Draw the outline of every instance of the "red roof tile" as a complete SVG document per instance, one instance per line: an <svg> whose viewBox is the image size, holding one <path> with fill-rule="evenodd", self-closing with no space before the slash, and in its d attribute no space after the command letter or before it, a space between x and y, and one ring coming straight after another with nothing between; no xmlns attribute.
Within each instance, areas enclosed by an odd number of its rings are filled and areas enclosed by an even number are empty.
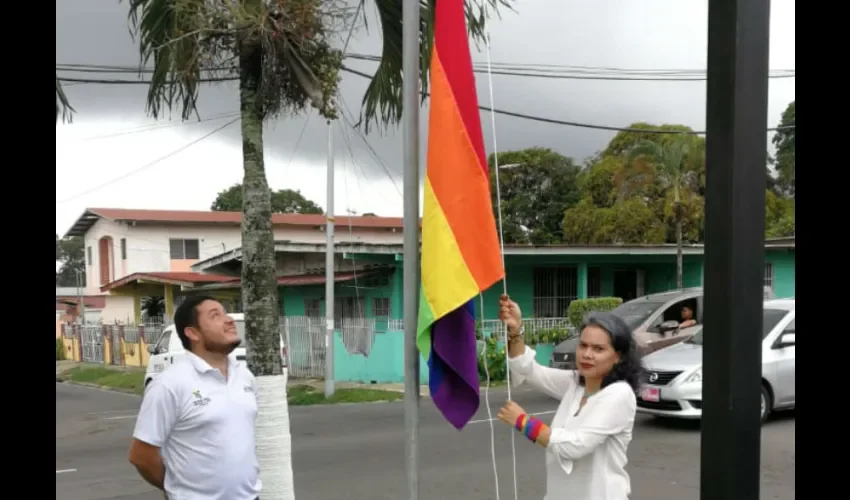
<svg viewBox="0 0 850 500"><path fill-rule="evenodd" d="M83 302L85 307L93 309L104 309L106 296L83 296ZM56 303L57 311L64 311L66 305L77 305L79 302L79 297L73 296L56 296Z"/></svg>
<svg viewBox="0 0 850 500"><path fill-rule="evenodd" d="M133 209L98 208L91 208L87 210L106 219L145 222L183 222L237 224L241 222L241 212L204 211L137 210ZM340 225L350 225L363 228L403 228L403 218L391 217L349 216L335 216L335 222ZM325 224L325 216L321 214L281 214L277 213L272 215L272 223L276 225L305 225L312 226Z"/></svg>
<svg viewBox="0 0 850 500"><path fill-rule="evenodd" d="M238 279L231 276L218 275L189 272L155 272L151 273L134 273L112 282L101 287L101 291L105 292L125 285L133 282L142 280L175 285L190 286L203 283L216 283L232 281Z"/></svg>

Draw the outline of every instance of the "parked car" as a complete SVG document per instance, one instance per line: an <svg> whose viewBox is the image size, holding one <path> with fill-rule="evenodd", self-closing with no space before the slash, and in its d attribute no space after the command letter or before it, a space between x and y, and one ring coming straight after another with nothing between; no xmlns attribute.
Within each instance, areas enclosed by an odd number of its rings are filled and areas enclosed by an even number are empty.
<svg viewBox="0 0 850 500"><path fill-rule="evenodd" d="M647 295L623 303L611 312L620 316L632 330L638 349L639 354L643 356L668 346L681 342L695 334L701 327L703 315L703 287L695 287ZM578 337L573 337L562 342L554 348L550 361L550 366L563 369L576 370L576 354L578 343ZM680 329L681 311L684 306L688 306L692 311L697 324L693 326ZM764 287L765 300L774 299L775 295L770 287Z"/></svg>
<svg viewBox="0 0 850 500"><path fill-rule="evenodd" d="M150 355L146 369L145 382L145 387L159 374L166 370L171 365L183 359L186 352L174 326L171 325L165 328L157 344L146 346ZM244 313L232 313L228 315L235 320L238 334L243 343L229 355L240 361L246 358ZM281 352L283 367L287 367L286 347L283 336L281 334Z"/></svg>
<svg viewBox="0 0 850 500"><path fill-rule="evenodd" d="M621 317L631 329L641 355L681 341L696 333L702 320L702 288L691 288L648 295L625 302L610 312ZM576 354L578 343L578 337L573 337L562 342L554 348L550 363L553 367L572 370L576 370ZM679 330L681 309L685 306L691 307L698 325Z"/></svg>
<svg viewBox="0 0 850 500"><path fill-rule="evenodd" d="M703 329L683 342L652 353L643 358L648 376L647 382L639 392L638 411L659 416L692 419L701 418L702 401ZM761 418L763 423L773 411L795 407L795 299L781 299L765 301L763 315Z"/></svg>

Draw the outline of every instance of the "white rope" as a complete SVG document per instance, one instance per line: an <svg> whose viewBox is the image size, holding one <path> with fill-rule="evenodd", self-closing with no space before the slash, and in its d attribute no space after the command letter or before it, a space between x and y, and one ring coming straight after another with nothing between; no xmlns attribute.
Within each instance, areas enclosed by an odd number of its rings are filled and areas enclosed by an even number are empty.
<svg viewBox="0 0 850 500"><path fill-rule="evenodd" d="M283 375L256 376L256 384L258 409L256 423L256 448L263 486L261 497L270 500L295 500L291 453L291 439L287 397L287 375Z"/></svg>
<svg viewBox="0 0 850 500"><path fill-rule="evenodd" d="M497 138L496 130L495 113L490 113L493 141L494 173L496 177L496 191L498 227L500 242L500 250L503 269L505 269L504 241L500 185ZM490 102L490 108L495 109L491 61L491 42L488 22L486 41L487 71ZM505 345L505 361L507 394L508 400L512 400L511 391L511 379L509 365L509 347L506 327L500 327ZM515 443L515 433L512 428L510 431L511 441L512 467L514 494L514 500L519 500L517 479ZM503 293L507 295L506 273L503 279ZM497 500L499 495L498 490L498 476L496 475ZM488 384L485 395L489 392L489 374L488 377ZM493 459L495 465L495 451L493 451ZM488 402L488 413L490 411Z"/></svg>
<svg viewBox="0 0 850 500"><path fill-rule="evenodd" d="M495 484L495 492L496 496L495 500L500 500L499 482L495 448L495 427L490 404L489 393L491 382L487 360L487 339L484 334L483 325L482 326L481 332L484 345L481 353L482 363L484 368L486 380L485 391L485 402L487 413L490 432L490 442L492 462ZM483 294L479 294L481 307L480 308L480 317L484 319L484 303Z"/></svg>

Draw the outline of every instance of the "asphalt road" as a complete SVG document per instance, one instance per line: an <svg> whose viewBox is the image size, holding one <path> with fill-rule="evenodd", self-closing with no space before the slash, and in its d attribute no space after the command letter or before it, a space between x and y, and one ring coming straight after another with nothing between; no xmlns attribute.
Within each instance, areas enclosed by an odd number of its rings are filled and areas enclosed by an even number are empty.
<svg viewBox="0 0 850 500"><path fill-rule="evenodd" d="M290 408L297 500L400 500L405 498L403 405L399 403L300 407ZM161 500L162 496L145 484L127 462L128 445L140 399L134 396L56 383L56 470L56 500ZM490 430L485 404L469 427L458 433L443 420L428 399L421 400L420 447L421 500L495 500L495 488L490 447ZM629 448L632 500L699 500L699 426L691 423L663 423L639 414L633 441ZM795 496L795 420L793 414L780 415L765 425L762 434L762 500L793 500ZM519 498L526 500L542 499L544 492L543 451L516 436L516 449ZM513 500L512 463L510 449L510 431L495 421L496 447L501 499ZM513 398L531 412L552 412L555 401L526 392L515 391ZM490 391L493 415L506 397L504 389Z"/></svg>

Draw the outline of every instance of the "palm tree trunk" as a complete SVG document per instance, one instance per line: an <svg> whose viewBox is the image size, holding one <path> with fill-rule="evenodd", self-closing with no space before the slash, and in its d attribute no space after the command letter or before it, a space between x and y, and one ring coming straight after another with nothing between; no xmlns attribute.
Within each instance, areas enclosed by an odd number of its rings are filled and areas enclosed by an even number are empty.
<svg viewBox="0 0 850 500"><path fill-rule="evenodd" d="M239 47L240 77L240 105L244 177L243 181L242 234L242 295L245 318L247 359L248 367L256 377L257 418L256 429L257 456L263 487L262 498L276 500L294 500L294 492L291 461L291 441L286 388L287 379L282 369L279 322L280 315L276 275L274 238L271 220L271 195L264 169L263 144L263 112L258 106L256 96L261 74L262 52L260 46L242 43Z"/></svg>
<svg viewBox="0 0 850 500"><path fill-rule="evenodd" d="M683 244L682 223L683 215L678 185L673 186L674 194L674 204L676 239L677 250L676 259L676 280L678 289L683 289Z"/></svg>

